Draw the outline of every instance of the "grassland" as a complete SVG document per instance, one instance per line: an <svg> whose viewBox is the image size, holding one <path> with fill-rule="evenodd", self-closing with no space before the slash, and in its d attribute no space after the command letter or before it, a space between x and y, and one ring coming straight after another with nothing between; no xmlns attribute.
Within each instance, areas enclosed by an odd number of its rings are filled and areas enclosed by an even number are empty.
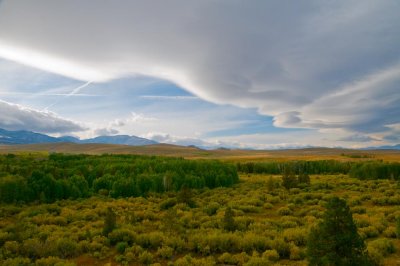
<svg viewBox="0 0 400 266"><path fill-rule="evenodd" d="M331 159L343 161L354 161L381 160L395 162L400 162L400 150L355 150L351 149L319 148L293 149L283 150L253 150L225 149L205 150L194 147L181 146L165 144L161 144L142 146L133 146L105 144L85 144L63 143L50 143L48 144L16 145L0 145L0 153L23 153L27 152L46 153L54 152L72 154L91 154L95 155L104 154L122 154L153 155L179 157L183 157L189 159L217 159L225 161L277 161L300 160L327 160Z"/></svg>

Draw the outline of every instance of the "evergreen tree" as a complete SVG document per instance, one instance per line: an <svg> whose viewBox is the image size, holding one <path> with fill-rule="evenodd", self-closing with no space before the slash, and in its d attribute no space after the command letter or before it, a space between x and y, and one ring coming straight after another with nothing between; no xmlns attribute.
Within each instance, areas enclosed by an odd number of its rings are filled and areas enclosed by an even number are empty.
<svg viewBox="0 0 400 266"><path fill-rule="evenodd" d="M235 231L236 227L234 218L234 214L231 208L232 207L228 207L225 211L223 222L224 228L226 231L230 231L231 232Z"/></svg>
<svg viewBox="0 0 400 266"><path fill-rule="evenodd" d="M103 235L108 236L108 234L114 230L116 226L116 215L114 211L113 211L111 207L108 207L106 213L104 221L103 234Z"/></svg>
<svg viewBox="0 0 400 266"><path fill-rule="evenodd" d="M310 184L310 178L308 174L303 172L302 173L298 175L298 183L308 185Z"/></svg>
<svg viewBox="0 0 400 266"><path fill-rule="evenodd" d="M296 177L292 168L290 167L285 167L282 178L282 186L288 189L292 188L297 187L298 183L298 179Z"/></svg>
<svg viewBox="0 0 400 266"><path fill-rule="evenodd" d="M179 203L183 203L187 204L191 208L195 206L195 203L192 198L193 197L191 189L189 188L185 185L183 185L177 197Z"/></svg>
<svg viewBox="0 0 400 266"><path fill-rule="evenodd" d="M313 228L310 233L307 245L307 253L310 265L323 265L364 266L371 265L368 258L365 245L363 241L357 232L357 228L354 222L349 208L346 201L337 197L332 197L327 204L327 209L323 217L323 221L319 223L317 227Z"/></svg>

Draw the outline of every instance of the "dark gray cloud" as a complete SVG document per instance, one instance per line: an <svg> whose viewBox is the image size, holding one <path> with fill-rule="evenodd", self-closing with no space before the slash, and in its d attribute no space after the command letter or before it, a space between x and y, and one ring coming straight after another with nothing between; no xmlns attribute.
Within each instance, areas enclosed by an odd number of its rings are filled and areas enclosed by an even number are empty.
<svg viewBox="0 0 400 266"><path fill-rule="evenodd" d="M29 1L7 0L0 7L0 56L78 79L101 82L131 74L142 74L171 80L199 97L216 103L231 104L243 107L256 107L262 114L274 116L275 126L326 129L341 129L353 132L371 132L390 131L386 125L400 123L400 54L398 48L400 44L400 2L396 0L380 1L371 0L359 1L296 1L289 3L285 1L238 1L234 0L218 1L207 0L201 1L181 0L161 1L154 0L140 1L72 0L58 1L45 0Z"/></svg>
<svg viewBox="0 0 400 266"><path fill-rule="evenodd" d="M390 142L400 142L400 135L396 134L389 134L391 135L384 136L384 139Z"/></svg>
<svg viewBox="0 0 400 266"><path fill-rule="evenodd" d="M367 135L366 135L354 134L356 135L352 135L342 138L340 138L339 141L350 142L364 142L379 141L378 139L371 137Z"/></svg>
<svg viewBox="0 0 400 266"><path fill-rule="evenodd" d="M86 129L79 124L70 120L62 118L53 113L47 112L43 112L25 107L19 105L6 102L0 100L0 127L9 130L30 130L35 132L48 133L67 133L83 131Z"/></svg>

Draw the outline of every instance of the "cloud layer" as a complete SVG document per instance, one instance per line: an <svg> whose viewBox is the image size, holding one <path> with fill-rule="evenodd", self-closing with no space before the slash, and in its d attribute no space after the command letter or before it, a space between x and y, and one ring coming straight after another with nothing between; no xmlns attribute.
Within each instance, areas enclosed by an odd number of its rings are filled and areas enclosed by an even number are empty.
<svg viewBox="0 0 400 266"><path fill-rule="evenodd" d="M321 130L342 130L358 134L389 133L394 131L389 125L400 122L400 29L400 3L396 1L300 1L289 4L283 1L190 1L110 1L102 0L90 1L68 0L55 2L50 0L25 1L7 0L0 3L0 56L9 59L84 81L102 82L128 75L148 75L173 81L200 98L216 103L257 108L260 113L274 117L274 125L279 127L300 128L313 128Z"/></svg>
<svg viewBox="0 0 400 266"><path fill-rule="evenodd" d="M30 130L35 132L48 133L67 133L83 131L86 129L78 124L70 120L62 118L50 112L43 112L29 108L19 105L6 102L0 100L0 128L11 130Z"/></svg>

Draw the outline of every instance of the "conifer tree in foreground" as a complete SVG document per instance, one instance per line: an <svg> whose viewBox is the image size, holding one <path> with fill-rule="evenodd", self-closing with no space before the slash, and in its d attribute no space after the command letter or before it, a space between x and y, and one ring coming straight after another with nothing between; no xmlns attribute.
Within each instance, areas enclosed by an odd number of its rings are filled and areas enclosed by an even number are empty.
<svg viewBox="0 0 400 266"><path fill-rule="evenodd" d="M307 253L310 265L316 265L365 266L372 265L369 261L364 242L357 232L357 228L353 220L352 215L346 201L337 197L332 197L327 204L327 209L322 220L316 227L311 230L307 245Z"/></svg>

